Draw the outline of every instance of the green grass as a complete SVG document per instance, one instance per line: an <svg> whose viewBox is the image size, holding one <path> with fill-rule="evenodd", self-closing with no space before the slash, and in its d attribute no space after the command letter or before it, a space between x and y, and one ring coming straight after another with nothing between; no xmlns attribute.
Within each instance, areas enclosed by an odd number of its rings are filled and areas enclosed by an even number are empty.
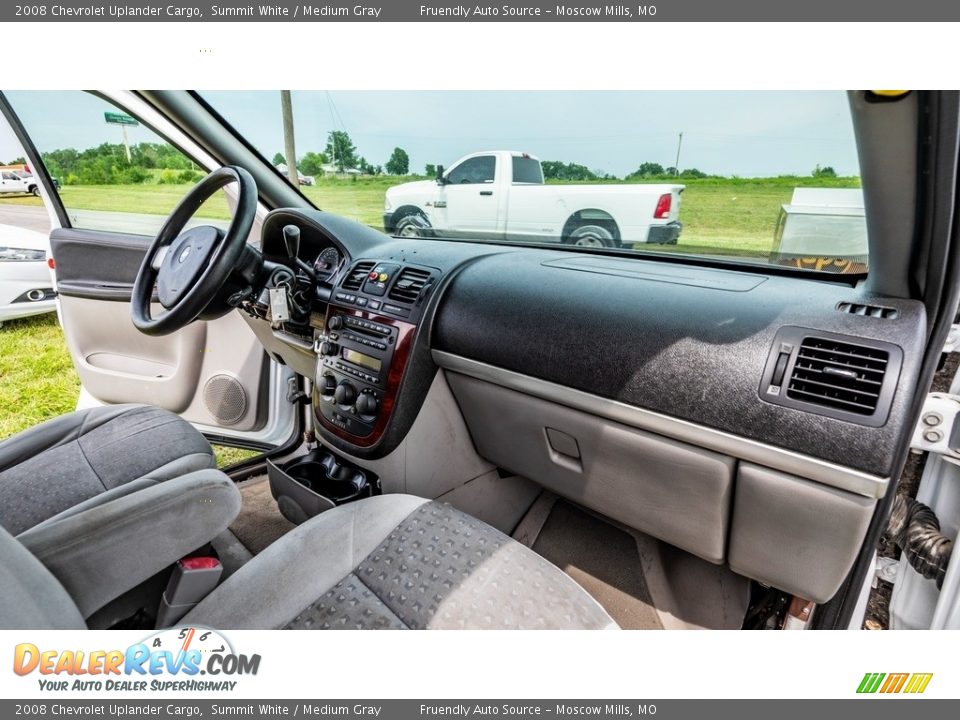
<svg viewBox="0 0 960 720"><path fill-rule="evenodd" d="M54 313L6 322L0 330L0 440L59 415L75 410L80 387L80 382L67 349L62 331ZM213 445L219 468L257 456L260 452L218 445Z"/></svg>
<svg viewBox="0 0 960 720"><path fill-rule="evenodd" d="M641 246L637 249L658 249L691 253L740 255L750 257L767 257L772 247L774 232L782 205L789 202L793 188L774 185L728 185L688 184L681 197L680 217L684 227L677 245L673 247Z"/></svg>
<svg viewBox="0 0 960 720"><path fill-rule="evenodd" d="M214 444L212 446L217 462L218 468L223 468L258 456L262 452Z"/></svg>
<svg viewBox="0 0 960 720"><path fill-rule="evenodd" d="M55 314L50 314L6 322L0 330L0 439L75 409L80 385Z"/></svg>
<svg viewBox="0 0 960 720"><path fill-rule="evenodd" d="M305 186L300 188L304 195L319 208L343 216L379 229L383 227L384 196L388 188L406 181L395 178L379 177L370 179L360 178L353 180L319 180L315 186Z"/></svg>

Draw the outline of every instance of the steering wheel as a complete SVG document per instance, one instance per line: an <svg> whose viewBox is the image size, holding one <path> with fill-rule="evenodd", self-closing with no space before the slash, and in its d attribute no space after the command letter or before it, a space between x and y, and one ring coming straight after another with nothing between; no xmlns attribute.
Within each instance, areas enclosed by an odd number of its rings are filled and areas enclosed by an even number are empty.
<svg viewBox="0 0 960 720"><path fill-rule="evenodd" d="M193 187L167 219L145 254L133 287L131 302L132 323L143 333L154 336L170 334L186 326L198 318L216 297L239 263L255 219L257 204L257 188L253 178L245 169L235 166L224 166L210 173ZM184 231L187 224L202 204L218 190L233 182L238 184L237 204L226 232L211 225L196 226ZM157 317L151 315L151 303L155 285L160 304L166 311Z"/></svg>

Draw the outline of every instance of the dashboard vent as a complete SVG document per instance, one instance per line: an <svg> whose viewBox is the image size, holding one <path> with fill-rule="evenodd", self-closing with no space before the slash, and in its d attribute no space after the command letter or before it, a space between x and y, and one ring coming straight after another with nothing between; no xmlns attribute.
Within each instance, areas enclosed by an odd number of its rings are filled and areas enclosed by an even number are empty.
<svg viewBox="0 0 960 720"><path fill-rule="evenodd" d="M893 308L865 304L861 304L846 302L840 302L837 306L838 310L851 314L886 319L897 319L899 316L899 311Z"/></svg>
<svg viewBox="0 0 960 720"><path fill-rule="evenodd" d="M886 350L817 337L805 337L801 343L787 389L788 397L800 401L821 406L848 413L869 416L876 413L888 364L889 354Z"/></svg>
<svg viewBox="0 0 960 720"><path fill-rule="evenodd" d="M343 282L341 287L345 290L356 291L360 290L367 276L376 264L372 261L363 261L356 264Z"/></svg>
<svg viewBox="0 0 960 720"><path fill-rule="evenodd" d="M429 271L408 267L403 269L390 290L388 296L391 300L407 304L412 304L416 301L424 287L431 277Z"/></svg>

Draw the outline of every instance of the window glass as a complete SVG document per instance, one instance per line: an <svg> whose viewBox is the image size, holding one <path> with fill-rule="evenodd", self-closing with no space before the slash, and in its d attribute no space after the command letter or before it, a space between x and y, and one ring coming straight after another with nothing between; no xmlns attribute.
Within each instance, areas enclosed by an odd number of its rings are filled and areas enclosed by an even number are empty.
<svg viewBox="0 0 960 720"><path fill-rule="evenodd" d="M420 91L292 92L294 158L286 158L280 92L203 92L204 97L286 177L289 163L297 165L299 190L317 206L394 234L540 245L562 244L573 250L685 254L827 272L863 273L867 266L867 239L858 159L846 93L837 91L739 92L701 91L428 92ZM476 193L456 190L462 183L487 185ZM435 182L438 167L448 168L445 184Z"/></svg>
<svg viewBox="0 0 960 720"><path fill-rule="evenodd" d="M493 183L496 169L496 159L491 156L481 156L466 160L455 167L446 175L446 181L450 184L470 184Z"/></svg>
<svg viewBox="0 0 960 720"><path fill-rule="evenodd" d="M534 158L513 156L512 161L512 183L535 184L542 184L544 180L540 162Z"/></svg>
<svg viewBox="0 0 960 720"><path fill-rule="evenodd" d="M8 92L8 99L41 156L45 168L58 188L57 192L73 227L87 229L146 235L156 234L168 216L191 187L207 173L163 138L122 109L99 97L79 91ZM212 224L225 227L229 218L226 194L221 190L208 200L191 220L191 224Z"/></svg>

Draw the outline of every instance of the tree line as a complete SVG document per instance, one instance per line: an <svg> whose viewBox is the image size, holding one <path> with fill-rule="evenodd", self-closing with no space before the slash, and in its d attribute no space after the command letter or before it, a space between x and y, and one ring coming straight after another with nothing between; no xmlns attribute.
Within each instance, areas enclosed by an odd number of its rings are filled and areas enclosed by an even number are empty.
<svg viewBox="0 0 960 720"><path fill-rule="evenodd" d="M41 154L48 173L68 185L136 184L148 182L183 184L197 182L203 175L188 158L169 143L144 143L129 146L130 159L123 144L104 143L81 151L73 148L63 148ZM297 161L297 168L303 175L321 176L331 171L339 174L353 169L363 174L404 176L411 174L409 154L402 148L395 147L389 158L381 165L373 165L362 156L346 131L334 131L329 134L326 146L322 152L308 151ZM545 180L558 181L620 181L618 177L577 163L548 160L543 160L542 165ZM646 160L622 179L627 181L713 178L722 176L711 175L696 168L677 169ZM818 164L810 174L816 178L832 178L838 176L833 167ZM437 172L437 165L425 164L424 175L434 177ZM285 164L283 153L276 153L272 159L275 166ZM26 161L20 156L7 164L20 164Z"/></svg>
<svg viewBox="0 0 960 720"><path fill-rule="evenodd" d="M129 146L129 161L124 144L103 143L97 146L80 151L73 148L63 148L40 154L49 174L67 185L141 184L150 181L166 184L179 184L196 182L204 176L191 161L172 145L165 143L140 143Z"/></svg>
<svg viewBox="0 0 960 720"><path fill-rule="evenodd" d="M359 155L357 148L347 132L343 131L333 131L329 133L326 148L322 152L308 151L297 162L297 170L304 175L311 176L323 175L328 171L339 173L355 170L367 175L380 175L385 172L392 175L407 175L410 171L409 156L403 148L396 147L383 165L373 165L364 157ZM286 165L284 153L276 152L271 160L275 166Z"/></svg>
<svg viewBox="0 0 960 720"><path fill-rule="evenodd" d="M299 172L308 176L324 175L329 170L339 173L354 170L371 175L407 175L411 173L409 155L403 148L395 147L389 159L382 165L372 165L360 154L348 133L344 131L334 131L329 134L324 152L307 152L296 162ZM545 180L568 181L619 181L620 177L598 170L593 170L579 163L545 160L541 163ZM709 174L697 168L679 169L671 166L665 167L659 163L646 161L639 164L638 169L622 178L628 181L662 179L687 179L718 178L723 176ZM822 167L818 164L810 174L816 178L829 178L838 176L831 166ZM423 175L433 178L437 172L437 164L427 163ZM273 165L285 165L284 155L278 152L273 157Z"/></svg>

